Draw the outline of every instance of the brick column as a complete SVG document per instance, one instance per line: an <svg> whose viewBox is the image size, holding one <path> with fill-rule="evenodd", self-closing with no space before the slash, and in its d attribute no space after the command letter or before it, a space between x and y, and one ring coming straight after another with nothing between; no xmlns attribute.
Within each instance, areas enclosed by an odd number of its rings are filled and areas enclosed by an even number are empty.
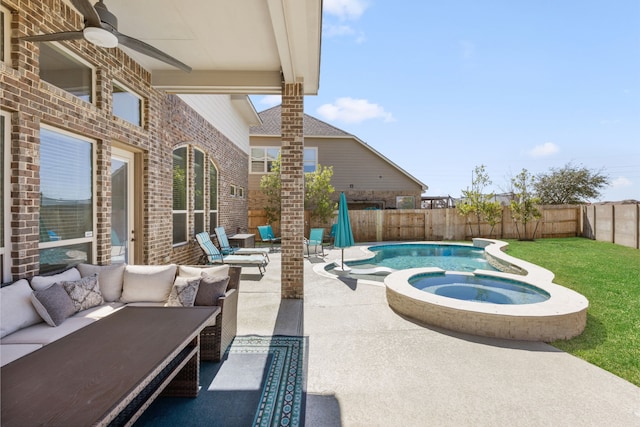
<svg viewBox="0 0 640 427"><path fill-rule="evenodd" d="M286 299L303 299L304 293L304 285L303 281L304 273L304 187L303 148L304 144L303 129L304 100L302 83L283 83L282 95L281 124L282 139L281 152L281 231L282 243L281 298Z"/></svg>

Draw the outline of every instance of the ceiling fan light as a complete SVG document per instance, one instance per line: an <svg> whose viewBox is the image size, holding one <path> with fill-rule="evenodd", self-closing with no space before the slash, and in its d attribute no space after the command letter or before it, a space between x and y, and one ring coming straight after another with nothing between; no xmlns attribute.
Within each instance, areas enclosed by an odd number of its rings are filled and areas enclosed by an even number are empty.
<svg viewBox="0 0 640 427"><path fill-rule="evenodd" d="M118 40L116 36L112 33L102 28L94 27L86 27L83 31L84 36L86 40L95 45L106 48L115 48L118 44Z"/></svg>

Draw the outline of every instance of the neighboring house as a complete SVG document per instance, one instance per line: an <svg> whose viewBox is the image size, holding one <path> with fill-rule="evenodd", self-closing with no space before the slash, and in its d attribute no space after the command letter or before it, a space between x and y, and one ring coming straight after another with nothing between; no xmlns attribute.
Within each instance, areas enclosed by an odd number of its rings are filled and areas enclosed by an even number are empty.
<svg viewBox="0 0 640 427"><path fill-rule="evenodd" d="M341 192L345 193L350 209L419 209L421 204L421 195L428 187L392 161L355 136L304 113L303 125L304 143L304 172L314 172L318 166L333 166L333 177L331 183L336 189L333 198L337 201ZM278 156L281 138L280 122L281 118L281 107L277 106L258 113L263 124L250 127L251 162L249 168L249 209L263 209L265 198L260 189L260 178L270 171L271 163Z"/></svg>
<svg viewBox="0 0 640 427"><path fill-rule="evenodd" d="M202 252L192 237L197 233L222 225L230 232L247 229L247 200L249 152L249 125L261 123L247 93L280 93L295 87L303 95L317 93L319 60L320 1L278 5L281 16L271 21L272 6L262 3L249 6L245 3L228 3L215 18L230 23L228 28L211 25L211 14L199 12L209 7L221 8L221 2L193 1L187 9L179 0L164 0L164 6L150 9L131 7L131 2L116 0L107 2L111 11L119 17L119 31L139 37L149 35L155 48L169 50L194 69L191 74L136 51L94 44L81 38L84 18L69 2L2 0L0 14L0 283L61 269L80 262L107 264L115 260L138 264L197 263ZM80 36L74 41L25 41L22 37L63 32ZM174 18L167 10L180 10L184 13L167 34L165 23ZM280 51L305 52L280 58ZM315 16L316 25L302 16ZM292 48L298 41L308 48ZM304 80L308 88L294 82ZM312 68L305 80L306 66ZM305 60L316 54L316 61ZM242 37L233 34L236 28Z"/></svg>

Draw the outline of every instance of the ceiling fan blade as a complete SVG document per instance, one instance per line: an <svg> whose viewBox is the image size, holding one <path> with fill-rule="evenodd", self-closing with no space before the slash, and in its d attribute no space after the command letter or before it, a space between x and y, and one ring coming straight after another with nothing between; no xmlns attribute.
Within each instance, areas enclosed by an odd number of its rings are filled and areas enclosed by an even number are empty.
<svg viewBox="0 0 640 427"><path fill-rule="evenodd" d="M85 38L82 31L70 31L68 32L63 32L47 34L28 36L22 37L19 39L23 40L35 42L50 41L78 40Z"/></svg>
<svg viewBox="0 0 640 427"><path fill-rule="evenodd" d="M101 21L100 17L95 9L89 0L71 0L71 2L76 9L84 16L85 22L87 26L96 27L101 27Z"/></svg>
<svg viewBox="0 0 640 427"><path fill-rule="evenodd" d="M152 46L139 40L117 32L116 35L120 44L124 46L171 65L184 71L191 72L192 68L187 65Z"/></svg>

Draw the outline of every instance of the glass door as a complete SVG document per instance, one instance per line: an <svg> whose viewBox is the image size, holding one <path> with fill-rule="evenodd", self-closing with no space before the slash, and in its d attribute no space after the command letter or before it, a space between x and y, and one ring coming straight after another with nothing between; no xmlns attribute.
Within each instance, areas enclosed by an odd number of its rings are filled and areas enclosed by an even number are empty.
<svg viewBox="0 0 640 427"><path fill-rule="evenodd" d="M134 193L133 189L134 179L134 154L114 147L112 150L111 172L112 196L111 241L112 245L111 254L111 259L112 263L121 263L134 264L134 231L133 227L134 209L133 197Z"/></svg>

